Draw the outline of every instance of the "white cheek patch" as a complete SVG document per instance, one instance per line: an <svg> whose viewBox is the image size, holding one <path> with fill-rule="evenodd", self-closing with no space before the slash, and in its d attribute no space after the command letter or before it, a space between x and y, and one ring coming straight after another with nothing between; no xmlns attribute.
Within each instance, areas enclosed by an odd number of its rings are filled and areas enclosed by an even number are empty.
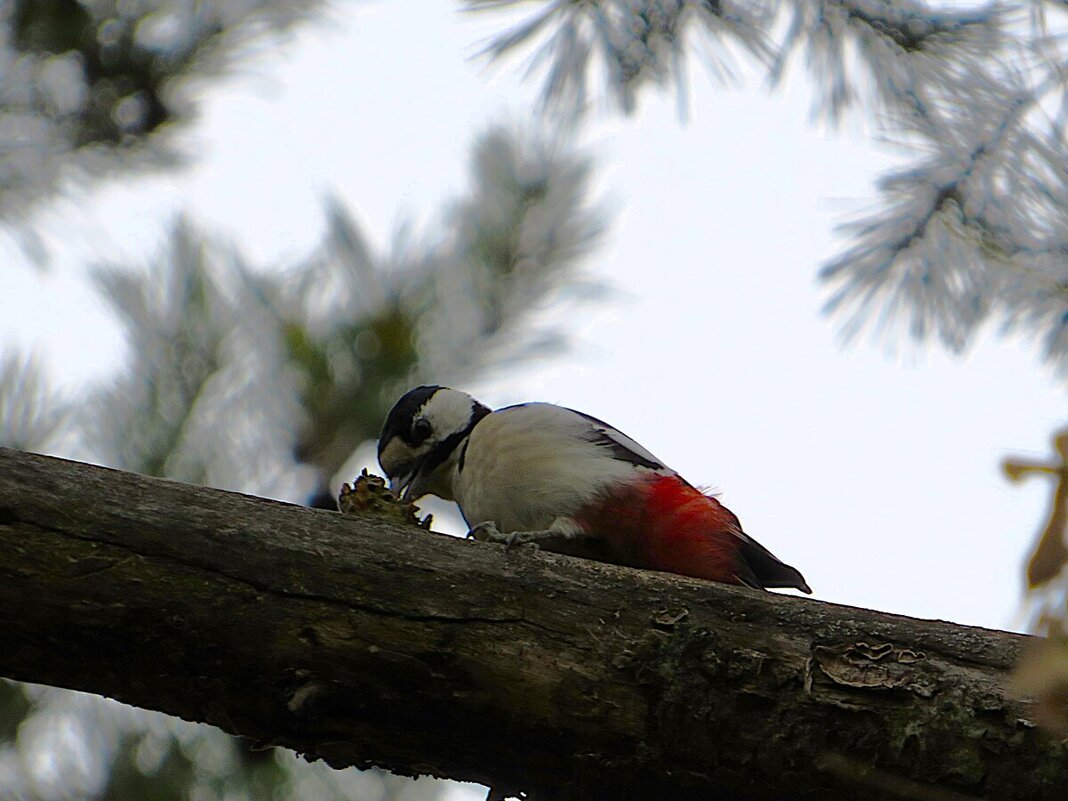
<svg viewBox="0 0 1068 801"><path fill-rule="evenodd" d="M420 411L419 416L424 417L430 421L437 439L443 440L453 433L463 431L470 421L474 404L473 399L465 393L450 389L441 389L433 395Z"/></svg>

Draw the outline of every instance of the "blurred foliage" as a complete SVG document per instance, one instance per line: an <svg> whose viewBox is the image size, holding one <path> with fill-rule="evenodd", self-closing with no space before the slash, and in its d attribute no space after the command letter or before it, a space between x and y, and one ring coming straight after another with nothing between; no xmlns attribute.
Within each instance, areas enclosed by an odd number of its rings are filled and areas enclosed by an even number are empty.
<svg viewBox="0 0 1068 801"><path fill-rule="evenodd" d="M1065 541L1068 536L1068 431L1062 431L1054 437L1053 446L1056 456L1056 462L1032 462L1016 458L1006 459L1003 463L1003 470L1010 481L1019 482L1031 475L1050 476L1054 481L1054 490L1048 520L1039 537L1037 546L1028 563L1027 576L1028 587L1032 590L1041 589L1059 577L1063 569L1068 563L1068 548Z"/></svg>
<svg viewBox="0 0 1068 801"><path fill-rule="evenodd" d="M1049 632L1049 636L1029 643L1022 656L1014 677L1015 688L1022 696L1035 699L1036 716L1039 723L1063 736L1068 732L1068 633L1058 624L1058 631Z"/></svg>
<svg viewBox="0 0 1068 801"><path fill-rule="evenodd" d="M323 5L322 0L21 0L0 0L0 219L25 220L36 202L55 193L64 181L108 174L118 170L173 165L179 160L177 152L160 135L172 126L193 118L197 88L193 81L224 73L253 37L284 31Z"/></svg>
<svg viewBox="0 0 1068 801"><path fill-rule="evenodd" d="M41 51L53 54L63 53L77 49L89 31L92 20L87 9L75 0L40 0L29 2L15 2L11 20L14 46L21 52Z"/></svg>
<svg viewBox="0 0 1068 801"><path fill-rule="evenodd" d="M224 488L300 498L285 474L290 465L287 438L302 410L288 385L275 319L258 292L270 282L251 274L236 251L203 236L186 220L177 220L163 251L138 271L110 264L96 270L95 280L125 328L129 360L126 370L88 396L77 421L85 456L122 469Z"/></svg>
<svg viewBox="0 0 1068 801"><path fill-rule="evenodd" d="M46 450L55 440L68 420L68 406L51 388L38 360L32 357L23 357L15 352L11 351L6 353L0 353L0 446L36 451Z"/></svg>
<svg viewBox="0 0 1068 801"><path fill-rule="evenodd" d="M1068 614L1065 609L1068 598L1068 453L1068 429L1056 434L1052 442L1054 454L1053 460L1038 461L1013 457L1003 462L1004 473L1012 482L1020 482L1031 476L1046 477L1052 480L1052 493L1048 518L1038 537L1036 546L1028 561L1027 580L1032 602L1032 628L1048 638L1034 643L1025 651L1016 674L1017 689L1026 695L1036 698L1038 714L1042 724L1068 733Z"/></svg>
<svg viewBox="0 0 1068 801"><path fill-rule="evenodd" d="M5 744L10 742L17 736L18 726L33 710L33 703L20 684L0 679L0 744Z"/></svg>
<svg viewBox="0 0 1068 801"><path fill-rule="evenodd" d="M526 4L517 0L465 0L465 5L473 11L500 11L519 6L537 7L522 23L490 39L482 52L496 60L525 49L534 49L529 71L545 73L541 99L543 109L575 116L584 115L603 90L609 103L628 114L636 111L640 92L647 87L677 87L683 97L686 91L688 48L699 42L705 66L722 82L734 82L736 59L741 55L769 65L774 53L767 28L775 21L774 4L763 0L744 2L711 2L707 0L610 0L578 2L546 1ZM599 81L595 71L603 71Z"/></svg>
<svg viewBox="0 0 1068 801"><path fill-rule="evenodd" d="M377 772L336 771L321 763L308 764L290 752L279 749L252 750L246 743L215 728L133 708L96 696L0 681L0 797L22 801L94 800L99 801L202 801L288 801L298 799L369 801L428 801L439 794L440 784L431 780L414 781Z"/></svg>
<svg viewBox="0 0 1068 801"><path fill-rule="evenodd" d="M142 23L134 15L114 4L106 8L98 6L95 14L78 0L16 0L11 18L12 43L17 51L24 54L39 53L47 57L69 54L80 64L86 90L84 104L71 132L71 144L76 147L91 143L120 144L125 136L146 136L171 118L172 112L162 96L162 82L175 71L142 41L135 44L134 28ZM174 50L170 56L180 70L192 51ZM217 29L203 32L206 39L217 33Z"/></svg>
<svg viewBox="0 0 1068 801"><path fill-rule="evenodd" d="M999 319L1005 332L1018 333L1040 344L1044 358L1064 377L1068 377L1068 42L1068 5L1061 0L1022 0L987 3L928 3L912 0L603 0L586 2L466 0L471 11L500 12L512 25L490 39L484 54L497 61L531 50L530 71L543 77L542 105L572 118L582 117L601 98L628 113L634 111L643 88L674 85L685 103L687 64L693 54L722 82L762 75L771 88L782 84L791 64L801 62L814 89L813 117L835 124L852 111L866 114L864 122L910 161L879 181L880 198L865 215L842 227L852 243L820 272L829 293L826 309L841 321L846 338L873 331L895 340L902 331L917 341L936 340L956 352L966 348L986 321ZM526 18L513 24L520 6Z"/></svg>

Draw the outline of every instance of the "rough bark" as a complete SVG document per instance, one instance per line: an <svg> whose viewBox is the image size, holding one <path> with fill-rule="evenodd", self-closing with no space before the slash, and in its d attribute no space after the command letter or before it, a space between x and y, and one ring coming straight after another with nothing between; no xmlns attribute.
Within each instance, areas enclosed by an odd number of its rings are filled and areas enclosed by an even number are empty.
<svg viewBox="0 0 1068 801"><path fill-rule="evenodd" d="M1068 754L1063 743L1045 737L1004 687L1025 637L620 568L573 558L465 541L368 520L0 449L0 675L97 693L326 759L334 766L379 766L404 774L429 773L527 793L536 799L849 799L918 798L1061 799L1068 787Z"/></svg>

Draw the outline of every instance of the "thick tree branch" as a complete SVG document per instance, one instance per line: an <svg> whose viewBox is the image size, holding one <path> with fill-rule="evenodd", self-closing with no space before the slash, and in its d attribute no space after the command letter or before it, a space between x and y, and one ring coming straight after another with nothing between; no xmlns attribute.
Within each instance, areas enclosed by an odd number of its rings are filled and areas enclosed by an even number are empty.
<svg viewBox="0 0 1068 801"><path fill-rule="evenodd" d="M1045 738L1003 687L1025 637L763 593L524 550L515 552L367 520L0 449L0 675L94 692L321 757L336 765L380 766L401 773L427 773L521 790L540 799L701 799L1062 798L1068 781L1065 744Z"/></svg>

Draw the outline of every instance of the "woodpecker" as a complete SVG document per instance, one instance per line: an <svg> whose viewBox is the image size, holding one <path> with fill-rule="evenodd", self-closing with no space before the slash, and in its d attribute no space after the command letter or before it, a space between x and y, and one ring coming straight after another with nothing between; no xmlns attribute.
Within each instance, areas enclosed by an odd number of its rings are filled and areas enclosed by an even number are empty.
<svg viewBox="0 0 1068 801"><path fill-rule="evenodd" d="M743 532L738 518L715 498L700 491L638 443L610 425L590 415L548 403L533 402L492 410L462 391L436 385L413 388L397 401L387 416L378 443L378 459L393 488L413 500L429 493L457 503L474 537L513 544L534 543L619 564L757 588L792 588L811 593L802 575Z"/></svg>

